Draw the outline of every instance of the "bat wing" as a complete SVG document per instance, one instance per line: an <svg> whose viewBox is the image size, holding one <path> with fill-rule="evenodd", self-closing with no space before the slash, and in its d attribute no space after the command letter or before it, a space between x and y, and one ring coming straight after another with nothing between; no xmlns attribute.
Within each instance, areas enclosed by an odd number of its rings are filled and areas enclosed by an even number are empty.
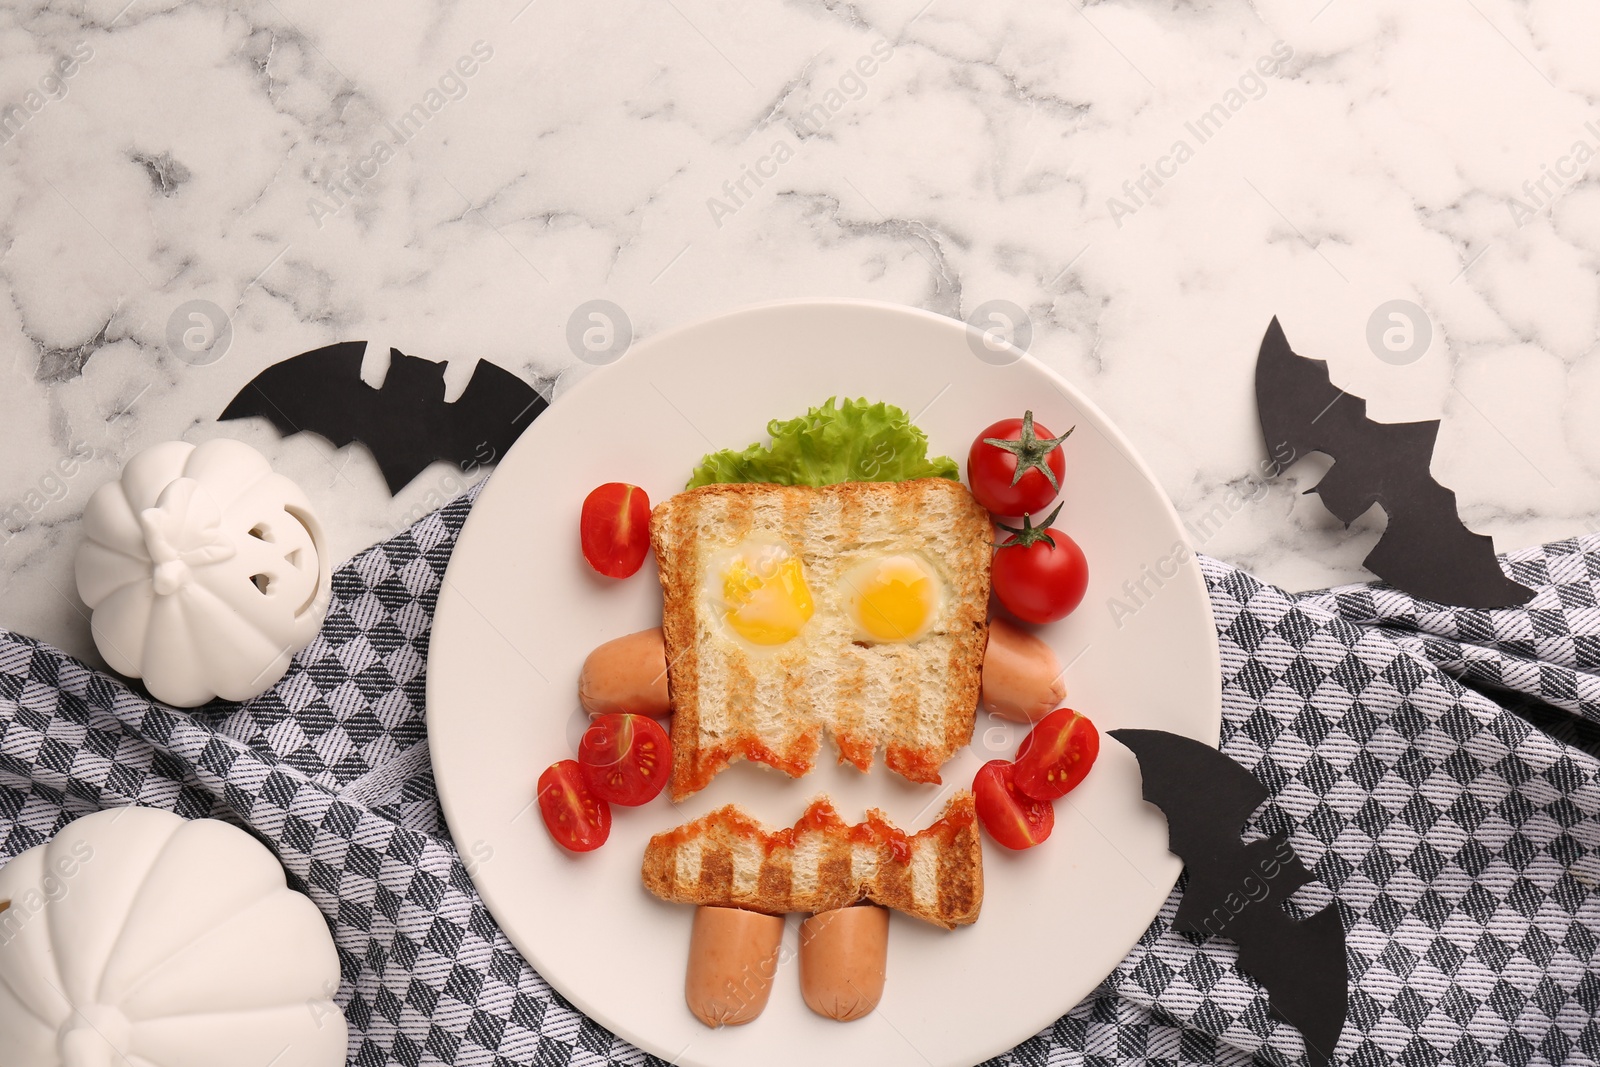
<svg viewBox="0 0 1600 1067"><path fill-rule="evenodd" d="M1508 577L1495 554L1492 537L1470 531L1458 519L1455 493L1429 477L1390 512L1387 531L1365 560L1366 567L1395 586L1418 597L1466 608L1498 608L1525 604L1535 592Z"/></svg>
<svg viewBox="0 0 1600 1067"><path fill-rule="evenodd" d="M1348 1010L1348 976L1342 923L1332 905L1301 923L1281 908L1282 902L1313 877L1281 836L1245 842L1239 836L1250 813L1270 795L1253 775L1217 750L1195 740L1162 731L1121 729L1108 733L1134 752L1141 769L1143 797L1163 810L1169 823L1169 849L1183 859L1191 877L1173 924L1180 930L1229 937L1239 945L1239 965L1265 987L1273 1011L1303 1033L1311 1062L1328 1065Z"/></svg>
<svg viewBox="0 0 1600 1067"><path fill-rule="evenodd" d="M389 369L381 389L372 389L359 376L367 343L353 340L328 346L294 356L262 371L233 398L219 419L266 416L283 435L312 431L340 447L359 440L372 452L392 494L399 491L434 460L446 460L464 466L494 462L547 405L543 397L520 378L486 361L480 361L462 396L452 403L444 402L444 364L392 350Z"/></svg>
<svg viewBox="0 0 1600 1067"><path fill-rule="evenodd" d="M1278 320L1275 316L1269 324L1260 346L1256 368L1256 392L1263 435L1269 450L1276 455L1285 444L1292 450L1289 454L1297 458L1318 449L1317 425L1346 394L1331 383L1326 363L1300 356L1292 351Z"/></svg>
<svg viewBox="0 0 1600 1067"><path fill-rule="evenodd" d="M1239 966L1266 989L1273 1013L1302 1032L1310 1063L1328 1065L1348 1014L1348 964L1345 949L1345 932L1336 907L1331 904L1303 921L1296 921L1280 909L1274 909L1275 914L1262 912L1259 926L1241 927L1231 935L1239 946Z"/></svg>
<svg viewBox="0 0 1600 1067"><path fill-rule="evenodd" d="M1184 860L1191 878L1174 923L1179 929L1215 935L1225 934L1249 891L1243 880L1254 871L1257 860L1239 837L1251 813L1270 796L1266 788L1239 764L1202 742L1164 731L1120 729L1109 734L1133 751L1141 768L1143 798L1161 809L1168 821L1169 850Z"/></svg>
<svg viewBox="0 0 1600 1067"><path fill-rule="evenodd" d="M1252 812L1270 797L1266 787L1240 765L1204 742L1165 731L1140 729L1116 729L1109 734L1134 752L1141 768L1143 798L1160 808L1168 818L1173 851L1187 861L1192 857L1182 849L1194 838L1182 832L1192 821L1206 824L1194 828L1209 835L1211 825L1225 825L1234 843Z"/></svg>
<svg viewBox="0 0 1600 1067"><path fill-rule="evenodd" d="M1458 606L1490 608L1524 604L1534 592L1508 578L1501 568L1489 537L1469 531L1461 521L1454 493L1433 480L1430 467L1440 422L1378 423L1367 417L1365 400L1333 386L1326 363L1293 352L1276 317L1263 336L1256 369L1257 401L1264 438L1273 455L1287 454L1297 458L1316 451L1331 456L1335 462L1314 490L1333 514L1349 524L1376 503L1382 506L1389 520L1387 530L1365 562L1369 569L1398 588L1418 596Z"/></svg>
<svg viewBox="0 0 1600 1067"><path fill-rule="evenodd" d="M260 415L269 419L282 436L312 430L340 447L357 440L358 422L333 413L363 395L358 390L372 392L359 378L366 344L363 340L333 344L297 355L266 368L242 388L218 417L221 421Z"/></svg>
<svg viewBox="0 0 1600 1067"><path fill-rule="evenodd" d="M486 360L480 360L464 392L454 403L446 406L454 421L447 436L454 444L452 455L477 458L479 462L492 462L503 456L517 438L548 405L547 399L517 376Z"/></svg>

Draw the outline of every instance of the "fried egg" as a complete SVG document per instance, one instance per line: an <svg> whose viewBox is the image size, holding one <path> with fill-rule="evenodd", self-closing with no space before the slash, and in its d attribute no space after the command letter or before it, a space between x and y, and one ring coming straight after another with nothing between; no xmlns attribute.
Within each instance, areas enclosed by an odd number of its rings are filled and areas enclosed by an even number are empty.
<svg viewBox="0 0 1600 1067"><path fill-rule="evenodd" d="M915 554L894 554L862 560L845 571L840 580L840 598L855 627L856 640L872 643L912 642L926 633L938 615L945 596L944 583L928 561Z"/></svg>
<svg viewBox="0 0 1600 1067"><path fill-rule="evenodd" d="M716 555L705 577L703 589L712 611L729 631L756 646L779 646L797 638L814 613L813 598L800 557L781 541L750 538Z"/></svg>

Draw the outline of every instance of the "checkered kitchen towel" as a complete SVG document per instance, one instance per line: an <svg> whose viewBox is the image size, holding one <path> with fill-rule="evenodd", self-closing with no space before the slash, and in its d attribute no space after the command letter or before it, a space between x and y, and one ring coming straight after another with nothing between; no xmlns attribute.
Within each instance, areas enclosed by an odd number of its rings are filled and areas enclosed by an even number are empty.
<svg viewBox="0 0 1600 1067"><path fill-rule="evenodd" d="M1319 879L1295 897L1307 913L1336 898L1347 928L1352 995L1338 1059L1355 1065L1600 1062L1600 976L1594 974L1600 919L1600 677L1600 536L1512 554L1514 576L1538 591L1528 608L1499 611L1444 609L1383 588L1353 587L1296 598L1215 560L1203 560L1222 647L1225 751L1251 769L1275 794L1257 815L1257 830L1285 832ZM440 818L423 729L423 674L435 595L470 500L461 499L339 568L325 628L274 691L244 705L218 704L191 714L167 708L35 641L0 631L0 859L12 857L94 809L135 803L242 823L275 847L296 886L325 912L339 948L353 1064L547 1065L633 1063L650 1060L566 1004L513 950L479 899ZM1261 989L1236 969L1233 944L1176 934L1169 926L1182 885L1136 948L1090 999L995 1064L1292 1063L1303 1051L1298 1033L1271 1018Z"/></svg>

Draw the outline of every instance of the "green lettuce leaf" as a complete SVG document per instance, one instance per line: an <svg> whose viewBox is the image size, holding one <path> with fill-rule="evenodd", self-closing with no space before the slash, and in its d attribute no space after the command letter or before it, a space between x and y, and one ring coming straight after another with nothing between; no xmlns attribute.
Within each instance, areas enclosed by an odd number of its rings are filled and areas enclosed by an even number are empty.
<svg viewBox="0 0 1600 1067"><path fill-rule="evenodd" d="M767 427L772 439L770 446L756 443L743 450L724 450L705 455L686 488L719 483L773 483L787 485L820 486L854 481L885 482L927 477L960 478L957 463L947 456L927 458L927 437L898 406L847 399L837 404L832 397L825 404L789 421L772 420Z"/></svg>

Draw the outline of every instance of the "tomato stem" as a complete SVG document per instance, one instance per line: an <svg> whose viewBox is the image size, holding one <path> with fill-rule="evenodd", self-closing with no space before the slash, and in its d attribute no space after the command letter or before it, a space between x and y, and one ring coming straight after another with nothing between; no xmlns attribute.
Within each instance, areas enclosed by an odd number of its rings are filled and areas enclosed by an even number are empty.
<svg viewBox="0 0 1600 1067"><path fill-rule="evenodd" d="M1000 438L983 438L984 442L1012 453L1016 458L1016 468L1011 485L1015 486L1023 475L1031 468L1041 471L1055 491L1061 491L1057 477L1047 462L1048 455L1071 435L1075 426L1059 437L1051 438L1039 438L1034 428L1032 410L1024 412L1020 438L1015 440Z"/></svg>
<svg viewBox="0 0 1600 1067"><path fill-rule="evenodd" d="M1012 527L999 522L995 524L1015 536L1003 542L996 542L996 548L1015 547L1026 547L1043 540L1053 548L1057 546L1048 529L1053 523L1064 505L1059 502L1056 507L1038 528L1032 526L1030 515L1024 514L1023 528Z"/></svg>

